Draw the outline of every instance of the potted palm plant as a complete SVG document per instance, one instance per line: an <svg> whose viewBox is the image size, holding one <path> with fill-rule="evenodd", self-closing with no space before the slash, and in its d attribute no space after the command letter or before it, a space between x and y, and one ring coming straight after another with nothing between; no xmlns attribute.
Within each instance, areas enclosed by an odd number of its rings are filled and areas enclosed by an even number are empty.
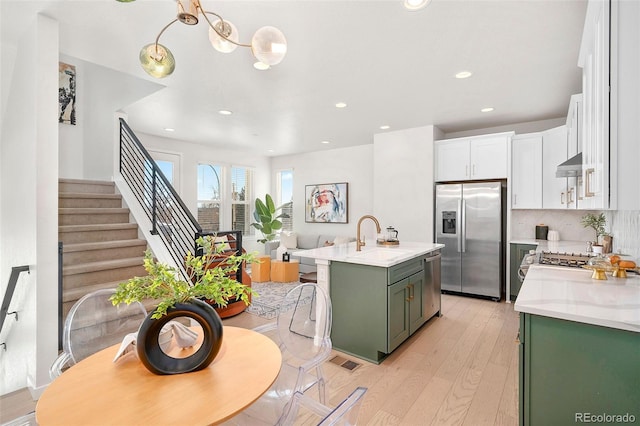
<svg viewBox="0 0 640 426"><path fill-rule="evenodd" d="M222 321L210 303L225 307L229 300L244 301L248 306L252 289L232 278L244 262L252 262L256 256L252 254L228 255L223 253L224 247L220 244L216 244L214 236L199 237L196 241L203 253L197 256L189 252L185 259L185 265L189 275L189 281L182 279L180 272L175 267L156 261L149 250L145 253L144 264L147 275L142 277L134 277L118 285L116 292L111 298L113 304L128 303L150 299L157 301L157 307L148 316L140 327L137 338L136 347L140 359L149 370L157 374L173 374L200 370L212 362L219 350L222 340ZM199 323L203 331L203 340L201 348L189 357L178 359L169 356L159 347L158 340L162 328L170 321L180 317L188 317Z"/></svg>

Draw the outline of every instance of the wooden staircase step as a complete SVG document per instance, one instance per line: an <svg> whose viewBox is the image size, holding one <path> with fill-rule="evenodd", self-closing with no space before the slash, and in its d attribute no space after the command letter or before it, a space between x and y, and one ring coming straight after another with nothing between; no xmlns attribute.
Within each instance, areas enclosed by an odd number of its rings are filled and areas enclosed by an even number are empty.
<svg viewBox="0 0 640 426"><path fill-rule="evenodd" d="M134 223L124 223L120 224L108 224L86 225L69 225L59 226L59 240L66 244L71 244L93 242L121 240L134 239L138 239L138 225Z"/></svg>
<svg viewBox="0 0 640 426"><path fill-rule="evenodd" d="M121 281L116 281L96 284L79 287L66 290L63 294L63 311L65 316L76 301L77 301L86 294L103 289L117 288L120 283L127 280L123 280ZM154 310L157 305L157 301L150 299L142 301L148 313Z"/></svg>
<svg viewBox="0 0 640 426"><path fill-rule="evenodd" d="M74 179L59 179L59 185L58 189L59 193L67 193L71 192L76 193L90 193L115 194L115 183L110 181L98 181Z"/></svg>
<svg viewBox="0 0 640 426"><path fill-rule="evenodd" d="M72 193L71 193L59 193L59 208L118 208L122 207L122 196L119 194Z"/></svg>
<svg viewBox="0 0 640 426"><path fill-rule="evenodd" d="M140 239L132 239L128 240L122 240L69 244L63 245L63 263L65 266L83 263L96 262L102 260L111 260L143 256L147 246L147 241Z"/></svg>

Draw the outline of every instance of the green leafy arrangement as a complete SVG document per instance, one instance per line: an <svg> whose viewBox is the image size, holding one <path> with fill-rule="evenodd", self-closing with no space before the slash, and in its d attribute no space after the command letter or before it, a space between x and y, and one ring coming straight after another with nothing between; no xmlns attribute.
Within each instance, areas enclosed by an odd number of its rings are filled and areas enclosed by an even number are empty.
<svg viewBox="0 0 640 426"><path fill-rule="evenodd" d="M265 243L274 239L276 235L276 232L282 228L282 222L278 219L283 218L290 218L288 214L284 213L276 214L283 209L282 208L290 205L292 203L286 203L276 208L272 198L269 194L266 194L264 203L260 198L256 198L255 203L254 217L255 222L250 225L262 232L264 238L256 240L261 243Z"/></svg>
<svg viewBox="0 0 640 426"><path fill-rule="evenodd" d="M588 213L583 216L581 220L582 226L586 228L590 227L594 230L596 234L596 238L595 242L597 243L600 236L605 236L609 234L605 231L606 222L606 218L603 212L597 215L592 213Z"/></svg>
<svg viewBox="0 0 640 426"><path fill-rule="evenodd" d="M119 284L114 295L110 299L113 304L138 302L147 299L154 299L159 301L158 305L151 318L159 319L166 314L168 308L173 307L177 303L183 303L193 298L201 298L225 308L229 300L236 301L242 300L245 304L249 305L249 296L253 294L252 289L248 286L238 282L233 278L243 262L252 263L255 259L255 255L250 253L238 255L230 255L224 254L224 244L215 244L215 237L207 236L198 238L196 242L203 249L202 256L196 256L190 252L186 256L185 263L191 283L181 279L181 274L176 268L156 261L149 249L145 252L144 267L149 275L141 277L135 277L125 282Z"/></svg>

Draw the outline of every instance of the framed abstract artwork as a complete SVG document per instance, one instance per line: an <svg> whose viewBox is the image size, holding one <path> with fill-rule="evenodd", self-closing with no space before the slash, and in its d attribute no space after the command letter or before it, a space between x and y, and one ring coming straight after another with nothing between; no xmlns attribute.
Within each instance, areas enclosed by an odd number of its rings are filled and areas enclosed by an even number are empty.
<svg viewBox="0 0 640 426"><path fill-rule="evenodd" d="M59 61L59 123L76 124L76 113L75 106L76 100L76 69L74 65L70 65Z"/></svg>
<svg viewBox="0 0 640 426"><path fill-rule="evenodd" d="M305 222L316 223L348 223L348 183L344 182L340 183L331 183L323 184L305 185Z"/></svg>

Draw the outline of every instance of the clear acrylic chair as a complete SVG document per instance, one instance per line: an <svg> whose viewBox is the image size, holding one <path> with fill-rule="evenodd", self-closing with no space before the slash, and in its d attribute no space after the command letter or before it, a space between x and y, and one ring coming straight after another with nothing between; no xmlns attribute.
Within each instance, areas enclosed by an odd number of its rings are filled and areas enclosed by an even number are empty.
<svg viewBox="0 0 640 426"><path fill-rule="evenodd" d="M360 407L365 394L368 389L364 387L357 387L352 393L334 408L329 407L316 401L308 396L299 392L294 395L293 409L297 410L300 407L304 407L322 419L316 424L319 426L339 426L356 425Z"/></svg>
<svg viewBox="0 0 640 426"><path fill-rule="evenodd" d="M141 302L136 302L114 306L109 299L115 293L116 289L101 289L84 296L73 305L66 318L63 333L63 351L50 367L50 376L52 380L59 376L64 368L72 366L87 357L105 348L121 342L127 334L137 332L140 325L147 315L146 310Z"/></svg>
<svg viewBox="0 0 640 426"><path fill-rule="evenodd" d="M294 396L297 392L309 397L305 392L317 385L318 399L323 404L325 400L325 382L322 364L330 356L332 347L330 338L331 324L331 303L325 292L314 283L300 285L289 291L280 304L276 322L254 329L272 338L280 347L283 359L281 370L275 382L267 392L253 404L232 419L229 423L244 425L287 425L293 423L296 413ZM310 393L315 394L315 389Z"/></svg>

